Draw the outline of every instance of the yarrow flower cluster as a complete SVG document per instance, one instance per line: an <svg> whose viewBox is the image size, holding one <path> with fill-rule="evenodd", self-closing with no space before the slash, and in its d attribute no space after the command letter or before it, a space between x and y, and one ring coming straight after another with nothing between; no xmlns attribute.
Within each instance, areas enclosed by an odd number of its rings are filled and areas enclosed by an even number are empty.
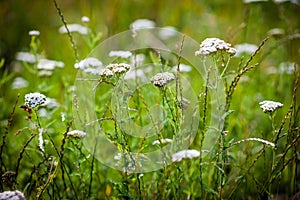
<svg viewBox="0 0 300 200"><path fill-rule="evenodd" d="M279 108L283 107L283 104L279 102L277 102L266 100L267 101L263 101L258 104L260 104L260 108L262 108L264 113L273 112Z"/></svg>
<svg viewBox="0 0 300 200"><path fill-rule="evenodd" d="M48 70L50 71L55 69L56 67L63 68L65 64L63 62L54 60L44 59L40 59L37 65L37 68L40 70Z"/></svg>
<svg viewBox="0 0 300 200"><path fill-rule="evenodd" d="M156 75L151 78L151 82L156 86L158 87L162 87L169 83L170 82L175 79L175 77L172 73L166 72L162 72L164 73L157 73Z"/></svg>
<svg viewBox="0 0 300 200"><path fill-rule="evenodd" d="M21 200L25 199L25 197L23 193L17 190L13 191L7 191L0 193L0 200Z"/></svg>
<svg viewBox="0 0 300 200"><path fill-rule="evenodd" d="M197 150L183 150L181 151L180 151L172 155L172 162L179 162L183 159L190 159L195 158L200 156L200 152Z"/></svg>
<svg viewBox="0 0 300 200"><path fill-rule="evenodd" d="M29 63L36 63L37 60L36 59L35 55L32 54L28 52L17 52L16 55L16 60Z"/></svg>
<svg viewBox="0 0 300 200"><path fill-rule="evenodd" d="M31 30L30 32L29 30L29 35L32 36L39 36L40 34L41 33L37 30Z"/></svg>
<svg viewBox="0 0 300 200"><path fill-rule="evenodd" d="M118 75L123 74L129 71L130 67L130 65L125 63L113 63L115 64L110 64L105 67L105 68L101 73L102 76L110 77L116 74Z"/></svg>
<svg viewBox="0 0 300 200"><path fill-rule="evenodd" d="M152 145L167 144L172 142L172 139L166 138L164 138L160 140L155 140L152 144Z"/></svg>
<svg viewBox="0 0 300 200"><path fill-rule="evenodd" d="M129 51L123 51L119 50L121 51L110 51L109 56L111 57L115 57L128 58L132 56L132 53Z"/></svg>
<svg viewBox="0 0 300 200"><path fill-rule="evenodd" d="M67 136L70 136L76 138L82 138L86 136L86 132L79 130L71 130L73 131L69 131L67 134Z"/></svg>
<svg viewBox="0 0 300 200"><path fill-rule="evenodd" d="M236 49L232 48L231 45L232 44L227 43L224 41L220 39L216 38L207 38L200 44L200 48L199 50L195 52L196 57L197 56L201 55L206 56L216 53L218 51L224 51L228 53L233 56L236 52Z"/></svg>
<svg viewBox="0 0 300 200"><path fill-rule="evenodd" d="M28 108L33 109L40 105L44 104L45 103L47 99L45 95L44 95L40 93L36 92L34 93L30 93L25 95L25 104Z"/></svg>
<svg viewBox="0 0 300 200"><path fill-rule="evenodd" d="M79 24L68 24L67 27L70 32L76 32L82 35L87 35L89 31L90 30L86 27ZM68 32L65 26L61 26L59 29L59 33L64 34Z"/></svg>

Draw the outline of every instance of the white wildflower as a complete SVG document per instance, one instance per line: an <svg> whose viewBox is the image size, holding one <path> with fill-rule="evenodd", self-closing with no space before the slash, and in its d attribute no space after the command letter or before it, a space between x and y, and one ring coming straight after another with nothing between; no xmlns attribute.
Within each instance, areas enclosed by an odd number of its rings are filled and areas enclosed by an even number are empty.
<svg viewBox="0 0 300 200"><path fill-rule="evenodd" d="M40 59L37 65L37 68L41 70L50 70L48 71L54 70L55 67L63 68L64 67L64 63L60 61L51 60L45 59Z"/></svg>
<svg viewBox="0 0 300 200"><path fill-rule="evenodd" d="M193 68L189 65L184 64L180 63L179 67L179 71L182 72L190 72L192 69ZM174 67L172 68L175 73L177 70L177 66L178 68L177 64L176 66L172 66Z"/></svg>
<svg viewBox="0 0 300 200"><path fill-rule="evenodd" d="M43 118L49 117L49 115L46 109L44 108L42 108L38 110L38 113L40 117L45 117Z"/></svg>
<svg viewBox="0 0 300 200"><path fill-rule="evenodd" d="M63 123L65 120L65 113L63 112L61 112L61 119Z"/></svg>
<svg viewBox="0 0 300 200"><path fill-rule="evenodd" d="M177 29L175 27L171 26L167 26L165 27L161 27L163 28L159 30L158 34L161 39L165 40L173 37L177 35Z"/></svg>
<svg viewBox="0 0 300 200"><path fill-rule="evenodd" d="M31 30L30 32L29 30L29 35L32 36L39 36L40 34L41 33L37 30Z"/></svg>
<svg viewBox="0 0 300 200"><path fill-rule="evenodd" d="M72 32L77 32L82 35L84 35L88 34L89 30L88 28L79 24L68 24L67 26L69 31ZM67 33L67 30L64 25L59 28L59 33L63 34Z"/></svg>
<svg viewBox="0 0 300 200"><path fill-rule="evenodd" d="M47 99L45 95L44 95L40 93L36 92L34 93L30 93L25 95L25 105L30 108L32 109L35 108L40 105L46 102L46 98Z"/></svg>
<svg viewBox="0 0 300 200"><path fill-rule="evenodd" d="M139 29L154 28L156 24L154 23L156 22L146 19L138 19L136 20L132 23L130 25L130 29L134 31L135 31Z"/></svg>
<svg viewBox="0 0 300 200"><path fill-rule="evenodd" d="M140 168L142 167L142 163L141 161L145 160L149 160L149 158L145 155L141 153L140 154L126 153L118 153L118 154L114 156L114 160L116 160L117 161L115 165L121 167L123 171L130 172L134 172L138 166L139 169Z"/></svg>
<svg viewBox="0 0 300 200"><path fill-rule="evenodd" d="M74 67L78 69L84 69L92 67L102 67L103 65L101 61L96 58L92 57L89 57L85 59L80 61L80 62L75 64Z"/></svg>
<svg viewBox="0 0 300 200"><path fill-rule="evenodd" d="M293 74L296 68L297 71L297 66L299 66L295 64L297 63L289 62L283 62L279 64L279 73L284 74L284 73L287 74Z"/></svg>
<svg viewBox="0 0 300 200"><path fill-rule="evenodd" d="M121 51L110 51L109 56L111 57L115 57L128 58L132 56L132 53L129 51L123 51L119 50Z"/></svg>
<svg viewBox="0 0 300 200"><path fill-rule="evenodd" d="M28 81L21 77L16 77L13 82L12 85L12 89L21 89L27 87L29 85Z"/></svg>
<svg viewBox="0 0 300 200"><path fill-rule="evenodd" d="M38 76L41 77L48 77L52 75L52 71L46 70L41 70L38 72Z"/></svg>
<svg viewBox="0 0 300 200"><path fill-rule="evenodd" d="M17 52L16 55L16 60L25 62L30 63L36 63L36 59L35 55L32 54L28 52Z"/></svg>
<svg viewBox="0 0 300 200"><path fill-rule="evenodd" d="M195 53L196 56L203 55L205 56L216 53L218 51L224 51L230 54L230 55L234 55L236 52L237 51L233 48L231 48L231 44L227 43L224 41L220 39L216 38L206 38L200 45L200 49L197 51Z"/></svg>
<svg viewBox="0 0 300 200"><path fill-rule="evenodd" d="M82 138L86 136L86 132L79 130L73 130L71 131L70 131L66 134L69 136L77 138Z"/></svg>
<svg viewBox="0 0 300 200"><path fill-rule="evenodd" d="M268 31L268 33L269 36L276 36L274 37L283 36L285 34L285 30L280 28L274 28Z"/></svg>
<svg viewBox="0 0 300 200"><path fill-rule="evenodd" d="M0 200L24 200L25 198L24 194L21 192L17 190L13 191L7 191L0 193Z"/></svg>
<svg viewBox="0 0 300 200"><path fill-rule="evenodd" d="M113 71L109 69L105 69L101 71L100 74L101 76L110 77L114 75Z"/></svg>
<svg viewBox="0 0 300 200"><path fill-rule="evenodd" d="M172 142L172 139L166 138L164 138L160 140L155 140L152 144L152 145L167 144Z"/></svg>
<svg viewBox="0 0 300 200"><path fill-rule="evenodd" d="M164 73L159 73L154 76L151 78L151 82L156 86L161 87L165 86L165 85L175 79L175 77L172 73L166 72L162 72Z"/></svg>
<svg viewBox="0 0 300 200"><path fill-rule="evenodd" d="M181 151L180 151L172 155L172 162L179 162L183 159L190 159L195 158L200 156L200 152L197 150L183 150Z"/></svg>
<svg viewBox="0 0 300 200"><path fill-rule="evenodd" d="M266 100L267 101L263 101L259 103L261 108L264 110L262 111L266 113L270 112L273 112L279 108L283 107L283 104L279 102L277 102Z"/></svg>
<svg viewBox="0 0 300 200"><path fill-rule="evenodd" d="M106 70L107 69L111 70L114 74L118 74L127 73L125 72L129 71L130 67L130 65L125 63L117 63L113 64L110 64L106 66Z"/></svg>
<svg viewBox="0 0 300 200"><path fill-rule="evenodd" d="M254 44L244 43L236 45L235 46L234 48L235 48L237 53L236 53L235 57L239 57L243 54L245 53L246 54L251 54L255 52L258 48L258 46Z"/></svg>
<svg viewBox="0 0 300 200"><path fill-rule="evenodd" d="M85 16L84 15L81 19L81 22L86 23L88 23L90 21L89 17Z"/></svg>

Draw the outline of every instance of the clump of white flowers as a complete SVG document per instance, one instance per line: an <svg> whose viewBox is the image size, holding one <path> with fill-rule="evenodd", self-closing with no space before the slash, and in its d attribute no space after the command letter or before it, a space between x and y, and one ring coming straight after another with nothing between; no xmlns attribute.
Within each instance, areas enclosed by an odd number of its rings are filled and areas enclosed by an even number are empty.
<svg viewBox="0 0 300 200"><path fill-rule="evenodd" d="M71 32L76 32L82 35L87 35L89 33L89 29L86 27L79 24L68 24L67 27L70 33ZM68 32L65 26L64 25L59 28L59 33L64 34Z"/></svg>
<svg viewBox="0 0 300 200"><path fill-rule="evenodd" d="M260 108L262 108L264 113L273 112L279 108L283 107L283 104L279 102L269 101L270 100L266 100L259 103L260 104Z"/></svg>
<svg viewBox="0 0 300 200"><path fill-rule="evenodd" d="M101 72L101 76L112 77L110 76L124 74L129 71L130 67L130 65L125 63L115 63L107 65L103 71Z"/></svg>
<svg viewBox="0 0 300 200"><path fill-rule="evenodd" d="M36 61L36 56L28 52L17 52L15 57L16 59L16 60L28 63L36 63L37 59Z"/></svg>
<svg viewBox="0 0 300 200"><path fill-rule="evenodd" d="M73 137L76 138L82 138L86 136L86 132L79 130L71 130L73 131L69 131L67 134L67 136Z"/></svg>
<svg viewBox="0 0 300 200"><path fill-rule="evenodd" d="M41 59L38 61L37 68L40 70L48 70L50 71L55 69L56 67L63 68L65 64L64 63L64 62L53 60L45 59Z"/></svg>
<svg viewBox="0 0 300 200"><path fill-rule="evenodd" d="M118 50L120 51L110 51L109 56L111 57L115 57L128 58L132 56L132 53L129 51L124 51Z"/></svg>
<svg viewBox="0 0 300 200"><path fill-rule="evenodd" d="M175 78L174 74L168 72L164 72L162 73L158 73L151 78L151 82L156 86L158 87L162 87L169 83L170 82L175 79Z"/></svg>
<svg viewBox="0 0 300 200"><path fill-rule="evenodd" d="M26 106L31 109L33 109L45 103L47 99L46 96L40 93L36 92L32 93L30 93L25 95L25 106Z"/></svg>
<svg viewBox="0 0 300 200"><path fill-rule="evenodd" d="M152 143L152 145L167 144L172 142L172 139L166 138L162 138L164 139L156 140Z"/></svg>
<svg viewBox="0 0 300 200"><path fill-rule="evenodd" d="M134 31L135 31L139 29L154 28L155 26L156 25L154 21L147 19L138 19L136 20L130 24L130 29Z"/></svg>
<svg viewBox="0 0 300 200"><path fill-rule="evenodd" d="M6 200L21 200L25 199L25 197L23 193L17 190L13 191L7 191L0 193L0 199L3 200L1 199Z"/></svg>
<svg viewBox="0 0 300 200"><path fill-rule="evenodd" d="M218 51L224 51L231 55L231 56L235 55L236 51L237 50L233 48L232 49L231 44L227 43L224 41L220 39L216 38L206 38L200 45L200 49L197 51L195 53L196 56L202 55L203 56L207 56L215 53Z"/></svg>
<svg viewBox="0 0 300 200"><path fill-rule="evenodd" d="M81 19L81 22L86 23L88 23L90 21L89 17L85 16L84 15Z"/></svg>
<svg viewBox="0 0 300 200"><path fill-rule="evenodd" d="M39 36L40 34L41 33L37 30L31 30L30 32L29 30L29 35L32 36Z"/></svg>
<svg viewBox="0 0 300 200"><path fill-rule="evenodd" d="M200 152L197 150L183 150L181 151L180 151L172 155L172 162L179 162L183 159L190 159L195 158L200 156Z"/></svg>

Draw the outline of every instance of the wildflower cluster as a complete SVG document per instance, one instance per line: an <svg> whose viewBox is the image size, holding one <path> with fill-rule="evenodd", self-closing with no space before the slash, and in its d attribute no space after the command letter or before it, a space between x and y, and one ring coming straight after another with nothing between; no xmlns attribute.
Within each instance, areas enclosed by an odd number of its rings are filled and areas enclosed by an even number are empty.
<svg viewBox="0 0 300 200"><path fill-rule="evenodd" d="M200 156L200 152L197 150L183 150L181 151L180 151L172 155L172 162L179 162L183 159L190 159L195 158Z"/></svg>
<svg viewBox="0 0 300 200"><path fill-rule="evenodd" d="M156 86L158 87L162 87L169 83L170 82L175 79L175 77L172 73L166 72L162 72L164 73L157 73L156 75L151 78L151 82Z"/></svg>
<svg viewBox="0 0 300 200"><path fill-rule="evenodd" d="M70 136L76 138L82 138L86 136L86 133L84 131L78 130L71 130L73 131L69 131L67 134L67 136Z"/></svg>
<svg viewBox="0 0 300 200"><path fill-rule="evenodd" d="M34 93L30 93L25 95L25 104L28 108L32 109L35 108L40 105L44 104L46 101L46 96L40 93L36 92Z"/></svg>
<svg viewBox="0 0 300 200"><path fill-rule="evenodd" d="M1 200L4 199L2 200L6 199L17 200L21 200L25 199L25 197L23 193L17 190L13 191L7 191L0 193L0 198Z"/></svg>
<svg viewBox="0 0 300 200"><path fill-rule="evenodd" d="M200 44L200 48L199 50L195 52L196 57L197 56L201 55L206 56L216 53L218 51L224 51L231 55L231 56L235 55L236 51L237 50L233 48L232 49L231 44L227 43L224 41L220 39L216 38L207 38Z"/></svg>
<svg viewBox="0 0 300 200"><path fill-rule="evenodd" d="M284 105L282 103L278 102L277 102L266 100L267 101L263 101L259 103L261 108L264 110L262 111L266 113L270 112L273 112L279 108L280 108Z"/></svg>
<svg viewBox="0 0 300 200"><path fill-rule="evenodd" d="M116 64L111 64L107 65L103 71L101 72L101 76L103 76L110 77L116 74L117 75L123 74L127 72L128 70L129 72L130 66L131 65L124 63L114 63Z"/></svg>

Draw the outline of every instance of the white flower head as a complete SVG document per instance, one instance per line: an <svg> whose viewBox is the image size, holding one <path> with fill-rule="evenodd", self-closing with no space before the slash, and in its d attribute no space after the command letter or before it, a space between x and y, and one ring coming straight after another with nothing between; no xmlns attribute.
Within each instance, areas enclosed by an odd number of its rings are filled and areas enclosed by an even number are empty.
<svg viewBox="0 0 300 200"><path fill-rule="evenodd" d="M243 54L251 54L255 52L257 50L258 46L254 44L244 43L236 45L235 46L236 52L237 52L235 56L235 57L239 57Z"/></svg>
<svg viewBox="0 0 300 200"><path fill-rule="evenodd" d="M35 55L32 54L28 52L17 52L16 55L16 60L25 62L30 63L36 63L36 59Z"/></svg>
<svg viewBox="0 0 300 200"><path fill-rule="evenodd" d="M161 39L165 40L177 35L177 29L175 27L171 26L165 26L167 27L162 27L161 31L160 29L158 33L158 34Z"/></svg>
<svg viewBox="0 0 300 200"><path fill-rule="evenodd" d="M37 65L37 68L40 70L49 70L49 71L53 70L57 67L62 68L64 67L64 63L60 61L51 60L45 59L40 59Z"/></svg>
<svg viewBox="0 0 300 200"><path fill-rule="evenodd" d="M136 20L130 24L130 29L134 31L138 30L139 29L154 28L156 24L155 23L155 22L148 19L138 19Z"/></svg>
<svg viewBox="0 0 300 200"><path fill-rule="evenodd" d="M21 77L16 77L13 82L12 85L12 89L21 89L27 87L29 85L28 81Z"/></svg>
<svg viewBox="0 0 300 200"><path fill-rule="evenodd" d="M90 21L89 17L85 16L84 15L81 19L81 22L86 23L88 23Z"/></svg>
<svg viewBox="0 0 300 200"><path fill-rule="evenodd" d="M60 104L55 100L57 99L51 98L47 98L44 104L42 105L45 106L49 109L53 109L59 107Z"/></svg>
<svg viewBox="0 0 300 200"><path fill-rule="evenodd" d="M89 33L89 29L86 27L79 24L68 24L67 26L69 31L72 32L76 32L82 35L87 35ZM59 28L59 33L63 34L67 33L67 30L65 26L64 25Z"/></svg>
<svg viewBox="0 0 300 200"><path fill-rule="evenodd" d="M218 51L224 51L230 54L230 55L234 55L236 53L236 49L232 48L231 49L231 44L227 43L224 41L220 39L216 38L207 38L200 44L200 48L199 50L195 52L196 57L197 56L201 55L206 56L216 53Z"/></svg>
<svg viewBox="0 0 300 200"><path fill-rule="evenodd" d="M40 34L41 33L37 30L31 30L30 32L29 30L29 35L32 36L39 36Z"/></svg>
<svg viewBox="0 0 300 200"><path fill-rule="evenodd" d="M31 109L36 108L36 107L45 103L47 98L46 97L46 96L40 93L36 92L34 93L30 93L25 95L25 104L27 107Z"/></svg>
<svg viewBox="0 0 300 200"><path fill-rule="evenodd" d="M152 145L167 144L172 142L172 139L166 138L164 138L160 140L155 140L152 144Z"/></svg>
<svg viewBox="0 0 300 200"><path fill-rule="evenodd" d="M78 69L84 69L92 67L102 67L103 65L101 61L96 58L92 57L88 57L88 58L82 60L78 63L77 63L73 66Z"/></svg>
<svg viewBox="0 0 300 200"><path fill-rule="evenodd" d="M106 70L107 69L111 70L114 74L123 74L127 72L128 70L129 72L130 66L131 65L124 63L112 63L114 64L110 64L106 66Z"/></svg>
<svg viewBox="0 0 300 200"><path fill-rule="evenodd" d="M21 192L17 190L13 191L7 191L0 193L0 199L3 200L23 200L25 199L25 195Z"/></svg>
<svg viewBox="0 0 300 200"><path fill-rule="evenodd" d="M100 74L102 76L108 77L112 77L114 74L112 70L108 69L105 69L101 71Z"/></svg>
<svg viewBox="0 0 300 200"><path fill-rule="evenodd" d="M110 51L109 56L111 57L115 57L128 58L132 56L132 53L129 51L123 51L119 50L121 51Z"/></svg>
<svg viewBox="0 0 300 200"><path fill-rule="evenodd" d="M264 109L263 110L263 112L267 113L269 112L273 112L279 108L283 107L283 104L279 102L269 101L270 100L266 100L259 103L260 104L260 108Z"/></svg>
<svg viewBox="0 0 300 200"><path fill-rule="evenodd" d="M162 87L169 83L170 82L175 79L175 77L172 73L166 72L162 72L164 73L157 73L156 75L151 78L151 82L156 86L158 87Z"/></svg>
<svg viewBox="0 0 300 200"><path fill-rule="evenodd" d="M82 138L86 136L86 132L79 130L73 130L71 131L70 131L66 134L69 136L76 138Z"/></svg>
<svg viewBox="0 0 300 200"><path fill-rule="evenodd" d="M245 4L250 3L262 2L266 2L269 0L243 0L243 1Z"/></svg>
<svg viewBox="0 0 300 200"><path fill-rule="evenodd" d="M181 151L180 151L172 155L172 162L179 162L183 159L190 159L195 158L200 156L200 152L197 150L183 150Z"/></svg>

